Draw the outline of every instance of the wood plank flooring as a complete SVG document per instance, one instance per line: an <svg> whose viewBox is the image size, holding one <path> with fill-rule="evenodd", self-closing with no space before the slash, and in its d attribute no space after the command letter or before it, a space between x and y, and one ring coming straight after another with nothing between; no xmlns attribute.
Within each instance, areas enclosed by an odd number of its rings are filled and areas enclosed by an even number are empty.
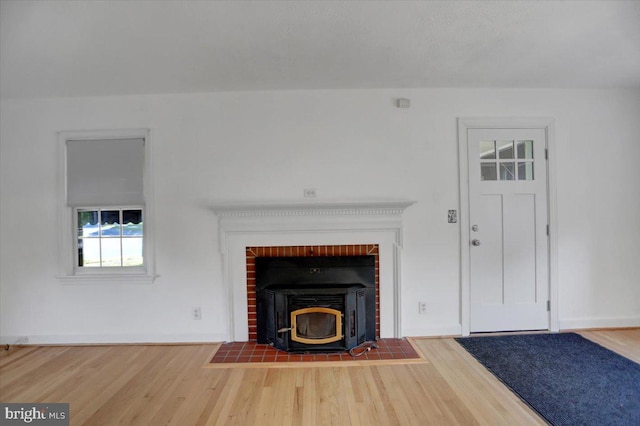
<svg viewBox="0 0 640 426"><path fill-rule="evenodd" d="M17 347L0 353L0 402L70 402L71 425L206 425L462 425L545 425L541 419L478 363L451 338L421 338L414 341L429 362L425 364L335 367L267 368L241 368L219 369L203 368L217 345L149 346L126 345L116 346ZM585 336L640 363L640 329L580 331Z"/></svg>

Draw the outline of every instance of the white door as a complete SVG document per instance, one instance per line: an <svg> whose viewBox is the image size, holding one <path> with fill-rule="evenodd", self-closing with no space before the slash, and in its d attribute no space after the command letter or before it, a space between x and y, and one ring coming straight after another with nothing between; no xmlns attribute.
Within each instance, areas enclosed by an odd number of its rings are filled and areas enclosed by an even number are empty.
<svg viewBox="0 0 640 426"><path fill-rule="evenodd" d="M547 163L545 158L546 140L544 129L469 129L467 142L468 146L470 265L469 289L470 295L470 332L549 329L548 301L549 297L548 256Z"/></svg>

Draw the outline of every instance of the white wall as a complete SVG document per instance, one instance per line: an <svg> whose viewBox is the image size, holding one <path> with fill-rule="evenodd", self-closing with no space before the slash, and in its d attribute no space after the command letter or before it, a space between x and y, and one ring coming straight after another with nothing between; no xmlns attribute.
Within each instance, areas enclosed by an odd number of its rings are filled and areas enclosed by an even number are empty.
<svg viewBox="0 0 640 426"><path fill-rule="evenodd" d="M209 341L226 339L226 300L221 297L221 261L218 249L216 219L208 207L216 200L301 200L303 187L316 187L319 199L405 198L419 202L405 211L405 235L402 261L403 335L451 334L459 331L459 225L447 224L447 210L459 208L456 118L475 116L545 116L556 117L560 328L640 325L640 90L568 90L402 89L394 90L248 92L69 99L3 100L1 106L1 295L0 334L5 341L28 335L31 342ZM85 129L150 128L155 175L157 279L154 284L67 284L57 281L56 131ZM411 97L411 109L398 109L393 105L396 97ZM191 307L202 306L202 321L191 320ZM427 301L427 315L418 315L417 300Z"/></svg>

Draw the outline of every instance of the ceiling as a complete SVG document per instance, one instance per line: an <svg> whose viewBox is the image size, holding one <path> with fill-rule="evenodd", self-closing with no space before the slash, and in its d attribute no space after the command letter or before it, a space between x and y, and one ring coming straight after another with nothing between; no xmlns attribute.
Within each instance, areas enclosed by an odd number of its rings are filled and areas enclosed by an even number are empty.
<svg viewBox="0 0 640 426"><path fill-rule="evenodd" d="M0 94L3 98L88 96L253 90L340 89L449 87L603 88L624 87L640 88L640 1L385 1L302 1L294 2L272 1L224 2L202 1L0 1Z"/></svg>

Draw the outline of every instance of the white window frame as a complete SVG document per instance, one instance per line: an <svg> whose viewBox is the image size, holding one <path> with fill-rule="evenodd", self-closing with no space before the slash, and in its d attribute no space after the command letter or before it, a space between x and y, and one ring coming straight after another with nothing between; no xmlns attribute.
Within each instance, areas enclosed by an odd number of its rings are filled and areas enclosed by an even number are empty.
<svg viewBox="0 0 640 426"><path fill-rule="evenodd" d="M61 281L71 283L152 283L155 278L154 231L152 161L150 134L149 129L124 129L120 130L68 131L58 132L58 216L59 273L57 277ZM87 206L78 206L72 207L67 205L67 141L72 140L84 140L89 141L98 140L140 139L144 139L144 196L143 215L144 225L143 244L144 262L143 266L127 267L107 267L95 268L79 267L77 259L77 209L97 207L103 208L108 207L123 208L119 205Z"/></svg>

